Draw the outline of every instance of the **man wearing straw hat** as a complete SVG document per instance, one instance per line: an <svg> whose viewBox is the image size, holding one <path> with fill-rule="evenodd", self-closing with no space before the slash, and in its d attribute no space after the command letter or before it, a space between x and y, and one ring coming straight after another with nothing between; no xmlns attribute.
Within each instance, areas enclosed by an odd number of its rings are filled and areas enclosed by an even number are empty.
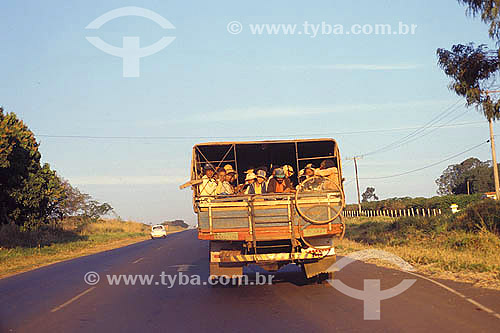
<svg viewBox="0 0 500 333"><path fill-rule="evenodd" d="M262 194L267 193L266 180L267 179L265 170L259 169L256 174L257 180L249 186L248 194Z"/></svg>

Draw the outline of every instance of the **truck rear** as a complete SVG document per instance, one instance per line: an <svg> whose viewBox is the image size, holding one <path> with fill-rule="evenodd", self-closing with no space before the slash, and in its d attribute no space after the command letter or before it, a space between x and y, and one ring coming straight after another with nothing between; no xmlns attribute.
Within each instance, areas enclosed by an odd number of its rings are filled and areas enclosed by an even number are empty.
<svg viewBox="0 0 500 333"><path fill-rule="evenodd" d="M198 239L210 241L209 251L210 273L212 277L225 276L241 276L245 265L255 264L269 271L275 271L286 264L295 263L301 267L307 279L322 280L329 278L333 274L327 270L336 261L334 241L337 237L342 237L345 231L345 226L341 212L345 205L340 155L336 141L332 139L311 139L307 140L289 140L246 142L226 142L206 143L195 145L192 152L191 179L187 184L193 187L193 207L198 219ZM203 193L202 185L208 181L203 171L209 166L215 169L228 166L236 172L234 187L239 190L245 183L246 173L259 167L264 170L286 165L295 172L287 174L289 183L294 184L291 192L248 194L242 191L220 195ZM310 170L301 176L298 170ZM215 173L213 183L217 182Z"/></svg>

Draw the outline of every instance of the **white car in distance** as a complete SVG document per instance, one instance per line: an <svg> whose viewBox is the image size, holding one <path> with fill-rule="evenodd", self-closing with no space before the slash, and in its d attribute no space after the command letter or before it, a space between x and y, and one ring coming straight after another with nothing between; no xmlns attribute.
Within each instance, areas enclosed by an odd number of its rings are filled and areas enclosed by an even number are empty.
<svg viewBox="0 0 500 333"><path fill-rule="evenodd" d="M164 226L162 225L153 225L151 231L151 239L160 238L166 238L167 232Z"/></svg>

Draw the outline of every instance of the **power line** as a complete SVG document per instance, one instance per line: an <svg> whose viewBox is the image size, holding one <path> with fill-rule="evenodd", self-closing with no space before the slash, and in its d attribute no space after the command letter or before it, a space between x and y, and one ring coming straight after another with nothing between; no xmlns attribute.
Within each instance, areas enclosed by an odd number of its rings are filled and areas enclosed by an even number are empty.
<svg viewBox="0 0 500 333"><path fill-rule="evenodd" d="M125 140L175 140L208 139L219 139L252 138L274 138L297 137L314 137L340 135L348 135L370 133L376 133L411 130L423 128L421 127L403 127L399 128L380 129L370 130L366 130L343 132L317 133L306 134L274 135L267 136L263 135L253 136L101 136L79 135L61 135L39 134L35 135L38 137L61 139L89 139L106 140L110 139ZM482 120L474 122L467 122L452 124L448 124L437 126L430 126L426 128L449 128L458 127L476 124L483 124Z"/></svg>
<svg viewBox="0 0 500 333"><path fill-rule="evenodd" d="M432 133L433 133L439 129L447 126L447 122L443 124L438 126L427 127L427 129L433 128L430 131L426 132L419 136L411 138L408 140L397 145L390 149L385 150L384 152L387 151L395 149L407 144L413 142L422 138ZM461 117L467 113L468 112L467 110L462 113L459 114L455 117L449 120L448 122L451 122ZM482 123L484 122L479 122Z"/></svg>
<svg viewBox="0 0 500 333"><path fill-rule="evenodd" d="M486 143L490 142L490 140L487 140L468 149L442 160L423 167L412 170L405 172L388 176L374 177L369 177L361 178L361 177L358 179L383 179L396 177L412 173L426 169L437 165L466 153L475 149Z"/></svg>
<svg viewBox="0 0 500 333"><path fill-rule="evenodd" d="M415 131L387 145L373 151L363 154L365 156L374 154L388 151L397 148L424 131L428 128L432 127L432 125L438 122L443 119L447 116L455 111L458 104L461 100L457 100L457 101L448 107L435 117L433 118Z"/></svg>

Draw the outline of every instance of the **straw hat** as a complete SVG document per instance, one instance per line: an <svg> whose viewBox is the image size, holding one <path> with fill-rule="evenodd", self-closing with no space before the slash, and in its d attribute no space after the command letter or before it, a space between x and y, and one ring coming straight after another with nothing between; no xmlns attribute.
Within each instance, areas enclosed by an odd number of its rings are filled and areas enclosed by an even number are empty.
<svg viewBox="0 0 500 333"><path fill-rule="evenodd" d="M294 174L294 170L292 166L288 165L284 165L283 168L282 168L285 174L289 174L289 176L293 175Z"/></svg>
<svg viewBox="0 0 500 333"><path fill-rule="evenodd" d="M236 173L232 166L233 165L227 164L224 167L224 168L227 174L234 173Z"/></svg>
<svg viewBox="0 0 500 333"><path fill-rule="evenodd" d="M252 173L247 173L245 180L246 181L253 180L251 179L255 179L258 177L254 174L256 173L250 172Z"/></svg>

